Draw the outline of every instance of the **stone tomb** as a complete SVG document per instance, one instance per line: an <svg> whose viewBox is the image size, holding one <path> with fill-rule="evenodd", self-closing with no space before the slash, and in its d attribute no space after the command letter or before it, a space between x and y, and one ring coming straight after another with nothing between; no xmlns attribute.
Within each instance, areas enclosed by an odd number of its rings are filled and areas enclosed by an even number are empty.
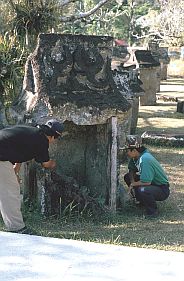
<svg viewBox="0 0 184 281"><path fill-rule="evenodd" d="M136 58L139 64L140 78L143 84L142 87L145 92L145 95L140 97L140 105L144 106L149 105L155 105L156 103L156 93L159 92L160 88L160 62L154 59L152 55L150 50L136 50L135 53Z"/></svg>
<svg viewBox="0 0 184 281"><path fill-rule="evenodd" d="M124 46L114 46L113 50L113 54L111 66L113 73L114 80L117 86L117 87L122 94L130 103L132 107L131 109L132 113L131 112L131 117L129 118L130 124L127 124L127 133L130 134L134 134L136 130L138 118L140 96L144 96L144 90L141 88L142 82L138 77L139 73L138 72L138 68L137 69L136 66L135 60L133 60L133 52L129 51L131 49ZM123 135L125 131L123 127L123 129L121 135ZM121 142L120 145L121 147Z"/></svg>
<svg viewBox="0 0 184 281"><path fill-rule="evenodd" d="M65 206L61 189L68 190L74 203L79 204L81 199L79 195L81 188L89 190L89 194L98 198L114 212L116 208L116 195L119 182L118 176L119 170L117 157L118 153L120 128L129 117L130 104L121 94L116 86L111 74L111 62L113 42L112 37L106 37L63 34L39 34L37 48L29 57L27 61L22 94L12 111L19 122L30 123L45 123L48 119L55 118L63 122L65 126L65 136L51 147L51 156L57 160L57 170L51 174L38 168L35 173L35 163L25 163L23 184L26 196L31 200L38 200L41 204L43 212L58 213L61 206ZM86 202L83 193L84 206ZM75 194L74 199L71 194Z"/></svg>
<svg viewBox="0 0 184 281"><path fill-rule="evenodd" d="M138 70L133 67L135 66L124 67L120 64L117 69L114 69L113 74L114 80L119 90L122 94L130 103L132 107L131 110L131 114L130 123L128 126L127 134L135 134L137 126L138 119L139 105L140 96L144 96L144 91L141 87L142 83L138 77ZM124 127L122 131L123 131L121 135L123 135L124 129ZM122 140L122 144L123 146L123 142ZM121 141L120 144L121 146Z"/></svg>
<svg viewBox="0 0 184 281"><path fill-rule="evenodd" d="M159 46L159 45L158 41L152 40L148 43L149 49L154 59L160 62L160 76L161 80L167 80L167 73L168 65L170 61L170 59L168 55L168 47Z"/></svg>

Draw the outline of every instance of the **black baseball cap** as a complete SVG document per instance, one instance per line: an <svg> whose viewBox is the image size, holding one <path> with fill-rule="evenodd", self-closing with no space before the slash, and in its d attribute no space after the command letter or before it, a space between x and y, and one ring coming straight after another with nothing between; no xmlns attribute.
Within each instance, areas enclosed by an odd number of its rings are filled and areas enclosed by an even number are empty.
<svg viewBox="0 0 184 281"><path fill-rule="evenodd" d="M58 121L59 120L53 119L48 120L45 124L45 125L49 127L52 131L61 136L64 130L64 126L63 123Z"/></svg>

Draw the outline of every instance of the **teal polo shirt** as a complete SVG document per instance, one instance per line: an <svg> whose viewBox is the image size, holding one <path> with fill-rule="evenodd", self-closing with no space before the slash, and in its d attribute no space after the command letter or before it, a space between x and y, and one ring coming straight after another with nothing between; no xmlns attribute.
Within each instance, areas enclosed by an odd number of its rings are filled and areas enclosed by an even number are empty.
<svg viewBox="0 0 184 281"><path fill-rule="evenodd" d="M153 156L148 150L146 150L140 155L139 159L135 160L136 159L131 159L128 166L129 169L135 171L136 167L140 176L140 181L145 182L150 182L153 184L157 185L161 185L168 184L168 179L166 174L164 170L158 161ZM133 167L134 165L134 169Z"/></svg>

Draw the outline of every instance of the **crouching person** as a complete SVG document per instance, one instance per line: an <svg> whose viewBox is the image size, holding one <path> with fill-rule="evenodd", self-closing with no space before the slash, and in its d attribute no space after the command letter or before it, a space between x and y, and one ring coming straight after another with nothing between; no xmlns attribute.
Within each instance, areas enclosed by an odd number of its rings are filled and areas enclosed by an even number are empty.
<svg viewBox="0 0 184 281"><path fill-rule="evenodd" d="M126 141L125 149L127 150L127 155L130 159L128 166L129 171L124 177L124 179L129 188L129 192L135 197L137 202L138 202L145 208L146 212L146 217L149 218L158 217L158 210L156 201L163 201L167 199L170 193L169 186L169 182L166 174L164 170L160 164L146 148L142 144L142 140L140 136L128 135Z"/></svg>

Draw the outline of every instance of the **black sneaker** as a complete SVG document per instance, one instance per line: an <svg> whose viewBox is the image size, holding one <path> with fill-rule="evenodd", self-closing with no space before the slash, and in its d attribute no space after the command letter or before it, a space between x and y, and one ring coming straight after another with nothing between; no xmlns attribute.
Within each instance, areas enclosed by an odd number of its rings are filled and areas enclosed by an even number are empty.
<svg viewBox="0 0 184 281"><path fill-rule="evenodd" d="M146 207L139 201L136 201L134 202L136 207L142 208Z"/></svg>
<svg viewBox="0 0 184 281"><path fill-rule="evenodd" d="M159 214L158 210L157 209L154 213L145 215L145 219L153 219L157 218Z"/></svg>
<svg viewBox="0 0 184 281"><path fill-rule="evenodd" d="M33 235L34 234L33 231L25 226L25 227L19 230L14 231L10 231L14 233L25 234Z"/></svg>

